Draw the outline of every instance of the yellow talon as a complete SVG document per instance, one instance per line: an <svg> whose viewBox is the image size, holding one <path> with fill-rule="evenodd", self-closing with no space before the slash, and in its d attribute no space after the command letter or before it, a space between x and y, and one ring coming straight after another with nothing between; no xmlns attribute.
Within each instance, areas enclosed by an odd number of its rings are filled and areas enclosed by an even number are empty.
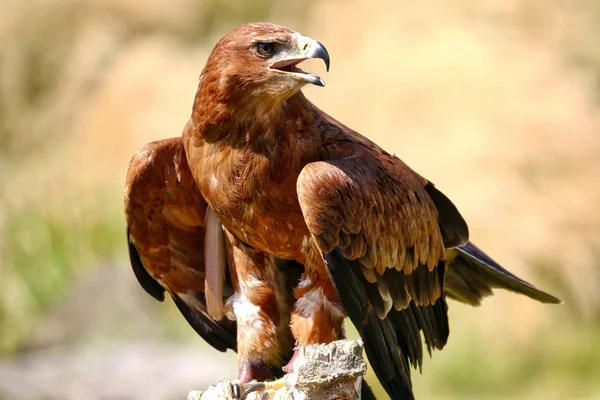
<svg viewBox="0 0 600 400"><path fill-rule="evenodd" d="M287 388L285 377L284 377L277 380L273 381L264 382L265 386L265 391L269 390L275 392L283 388Z"/></svg>

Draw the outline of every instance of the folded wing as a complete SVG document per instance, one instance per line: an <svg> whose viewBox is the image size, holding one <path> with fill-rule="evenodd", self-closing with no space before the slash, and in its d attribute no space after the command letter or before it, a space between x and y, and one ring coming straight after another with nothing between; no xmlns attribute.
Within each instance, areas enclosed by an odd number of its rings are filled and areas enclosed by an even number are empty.
<svg viewBox="0 0 600 400"><path fill-rule="evenodd" d="M421 331L429 349L443 347L448 337L447 309L443 293L445 274L445 243L460 245L467 241L468 233L465 223L449 200L440 193L436 202L424 187L428 183L398 159L390 156L375 156L371 153L358 150L352 156L338 160L311 163L304 168L297 181L298 197L306 223L327 265L328 271L341 301L364 341L367 355L381 383L392 398L412 398L409 365L421 365L423 354L421 343ZM439 212L435 202L442 204Z"/></svg>
<svg viewBox="0 0 600 400"><path fill-rule="evenodd" d="M231 295L232 290L226 278L226 268L223 249L205 249L205 237L207 204L197 188L188 166L181 138L175 138L151 143L136 152L131 161L127 175L125 190L125 212L128 244L131 264L138 281L147 292L159 301L164 300L164 291L168 292L185 318L201 337L218 350L236 349L236 323L226 319L216 320L207 312L207 300L218 317L222 315L223 296ZM220 226L212 222L210 242L222 247ZM206 269L205 250L209 255L209 270Z"/></svg>

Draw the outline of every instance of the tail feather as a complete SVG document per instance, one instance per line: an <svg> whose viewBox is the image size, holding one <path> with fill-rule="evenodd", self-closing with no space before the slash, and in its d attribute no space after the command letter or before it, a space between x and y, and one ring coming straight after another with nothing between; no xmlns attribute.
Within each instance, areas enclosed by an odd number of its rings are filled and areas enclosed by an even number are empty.
<svg viewBox="0 0 600 400"><path fill-rule="evenodd" d="M449 250L446 289L448 296L457 300L473 305L478 305L485 296L492 295L492 288L499 288L525 295L535 300L545 303L560 304L561 300L554 296L538 289L505 269L497 263L470 241L465 245Z"/></svg>

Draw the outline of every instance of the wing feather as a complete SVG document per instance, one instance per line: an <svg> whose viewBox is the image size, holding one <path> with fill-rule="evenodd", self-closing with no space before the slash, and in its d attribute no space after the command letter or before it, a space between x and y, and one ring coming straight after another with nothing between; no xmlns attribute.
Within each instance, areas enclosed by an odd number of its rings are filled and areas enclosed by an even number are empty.
<svg viewBox="0 0 600 400"><path fill-rule="evenodd" d="M307 165L299 175L297 187L300 204L308 227L322 253L329 253L336 246L345 258L358 261L363 275L370 282L377 284L379 299L370 298L371 301L384 301L387 310L393 299L397 299L397 307L406 306L406 299L410 298L420 305L432 305L442 294L444 267L445 250L435 205L424 187L423 179L396 158L390 157L384 160L359 153L340 160L315 162ZM388 270L402 271L404 284L392 284L394 291L390 291L386 274Z"/></svg>
<svg viewBox="0 0 600 400"><path fill-rule="evenodd" d="M441 227L443 223L457 224L456 217L442 195L433 199L425 187L427 182L394 157L379 158L358 153L340 160L315 162L306 166L300 174L297 184L298 197L306 223L322 255L337 293L349 316L363 338L367 355L381 383L392 398L413 398L409 366L421 366L423 355L421 331L429 351L443 347L449 334L446 302L443 293L445 274L445 237L452 237L455 242L462 241L468 232L460 226ZM443 217L436 208L436 200L446 206Z"/></svg>
<svg viewBox="0 0 600 400"><path fill-rule="evenodd" d="M128 244L128 250L131 266L138 281L145 291L157 300L162 302L164 299L164 294L165 290L148 272L144 267L137 251L131 239L129 229L128 227L126 232Z"/></svg>
<svg viewBox="0 0 600 400"><path fill-rule="evenodd" d="M464 244L468 241L469 231L466 222L460 214L455 205L441 192L430 182L426 182L425 189L433 201L439 214L440 227L444 242L445 247L448 248L456 247Z"/></svg>
<svg viewBox="0 0 600 400"><path fill-rule="evenodd" d="M135 274L142 287L151 295L159 300L164 299L164 290L168 291L181 312L196 332L219 351L236 348L236 323L227 320L215 321L206 311L205 284L206 274L204 252L206 203L196 186L188 166L181 137L149 143L133 155L128 171L125 189L125 212L130 260ZM232 291L228 283L222 293L230 295ZM215 281L223 276L217 270Z"/></svg>

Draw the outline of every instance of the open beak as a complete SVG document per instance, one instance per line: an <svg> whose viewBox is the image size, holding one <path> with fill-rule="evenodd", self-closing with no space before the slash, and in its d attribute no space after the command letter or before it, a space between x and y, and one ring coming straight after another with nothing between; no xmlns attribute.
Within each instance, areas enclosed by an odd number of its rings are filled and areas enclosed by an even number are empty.
<svg viewBox="0 0 600 400"><path fill-rule="evenodd" d="M322 59L326 66L326 70L329 71L330 63L329 55L325 47L319 42L308 37L297 34L297 48L283 54L281 58L273 62L269 67L270 69L280 73L291 74L304 81L321 87L325 86L325 81L317 74L306 72L296 66L305 60L315 58Z"/></svg>

